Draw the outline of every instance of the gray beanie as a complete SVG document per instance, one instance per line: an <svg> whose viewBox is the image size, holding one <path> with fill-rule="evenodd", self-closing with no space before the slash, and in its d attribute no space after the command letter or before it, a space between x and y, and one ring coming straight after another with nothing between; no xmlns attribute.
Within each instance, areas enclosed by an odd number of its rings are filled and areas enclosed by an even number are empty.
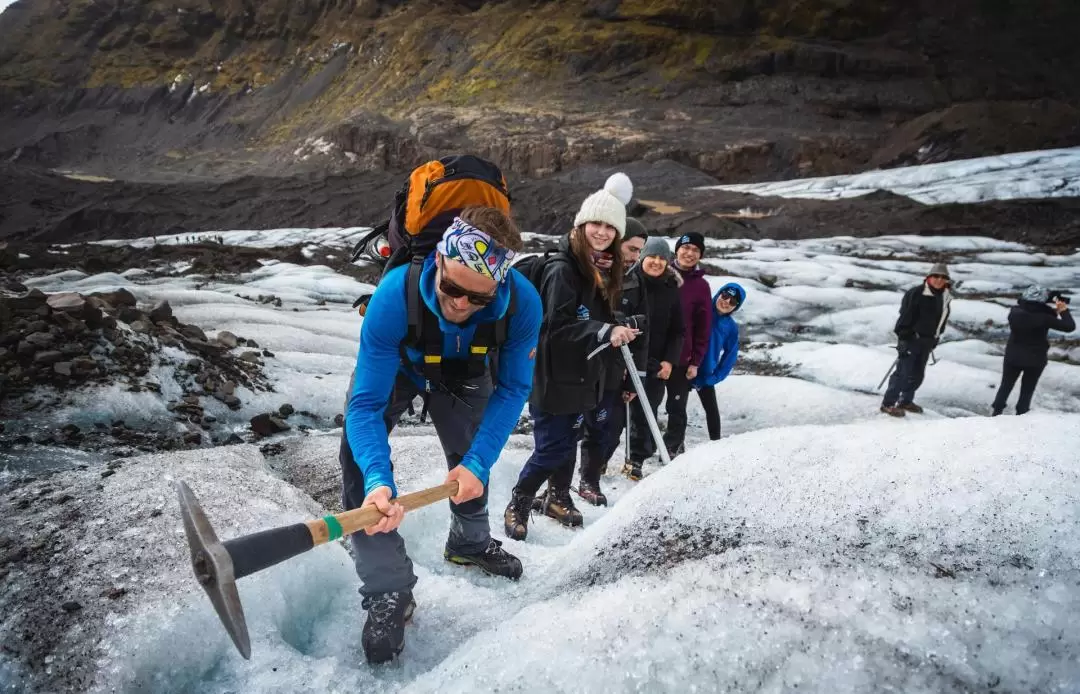
<svg viewBox="0 0 1080 694"><path fill-rule="evenodd" d="M623 242L638 237L647 239L648 235L646 227L638 219L627 216L626 219L625 232L623 236Z"/></svg>
<svg viewBox="0 0 1080 694"><path fill-rule="evenodd" d="M1041 303L1047 303L1049 300L1049 290L1037 285L1031 285L1023 293L1022 300L1030 302Z"/></svg>
<svg viewBox="0 0 1080 694"><path fill-rule="evenodd" d="M672 260L672 252L670 247L666 238L659 236L648 237L640 255L642 259L653 256L658 256L664 258L669 264Z"/></svg>
<svg viewBox="0 0 1080 694"><path fill-rule="evenodd" d="M938 263L933 265L927 276L937 275L941 275L949 279L951 279L946 263Z"/></svg>

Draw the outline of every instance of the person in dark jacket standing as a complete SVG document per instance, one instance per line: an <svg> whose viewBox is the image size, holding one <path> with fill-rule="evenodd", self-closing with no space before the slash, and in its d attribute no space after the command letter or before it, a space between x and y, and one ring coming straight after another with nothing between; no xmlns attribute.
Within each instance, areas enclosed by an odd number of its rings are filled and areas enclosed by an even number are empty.
<svg viewBox="0 0 1080 694"><path fill-rule="evenodd" d="M621 435L626 425L626 411L630 402L636 399L634 388L624 368L623 360L620 354L615 368L611 369L606 378L603 405L586 414L583 421L580 474L577 493L585 501L596 506L607 506L607 500L600 487L600 480L607 468L607 463L618 448ZM644 225L633 217L627 217L625 237L621 240L622 256L625 264L632 258L628 271L624 277L617 318L622 321L630 317L647 315L648 303L634 271L648 236ZM630 345L638 372L646 370L650 317L646 316L647 324L639 327L648 331Z"/></svg>
<svg viewBox="0 0 1080 694"><path fill-rule="evenodd" d="M950 313L951 293L949 287L951 282L947 266L943 262L933 266L924 282L906 292L901 303L900 314L894 329L898 339L897 349L898 353L896 368L890 379L880 410L892 416L903 417L907 412L922 413L924 409L913 402L914 396L924 379L926 365L931 353L935 349L946 326Z"/></svg>
<svg viewBox="0 0 1080 694"><path fill-rule="evenodd" d="M534 497L546 480L549 484L539 510L566 525L581 525L583 519L570 497L570 486L584 417L596 409L613 405L604 401L610 371L623 369L618 348L635 340L639 331L616 324L615 314L622 286L620 237L625 231L626 205L631 200L632 186L625 174L613 174L602 189L587 197L575 218L573 229L560 241L558 251L543 261L538 282L544 315L536 357L533 392L529 404L534 423L534 451L524 465L504 514L504 530L511 539L525 540Z"/></svg>
<svg viewBox="0 0 1080 694"><path fill-rule="evenodd" d="M671 266L672 254L666 238L652 237L646 242L641 255L641 261L631 271L624 289L624 312L645 313L648 319L646 376L642 381L654 417L664 393L665 384L680 361L684 337L684 322L680 294L682 278ZM635 400L630 403L630 458L624 465L623 474L635 481L642 479L642 463L656 452L656 446L643 409L645 403Z"/></svg>
<svg viewBox="0 0 1080 694"><path fill-rule="evenodd" d="M1015 411L1018 416L1030 411L1031 400L1040 377L1048 361L1049 342L1048 331L1053 330L1066 333L1076 330L1076 324L1068 309L1068 305L1058 297L1051 297L1050 291L1038 286L1031 286L1023 294L1017 305L1010 310L1009 323L1011 330L1004 357L1002 378L1000 386L992 406L992 416L998 416L1004 411L1010 394L1018 378L1022 377L1020 393ZM1054 299L1053 308L1047 304Z"/></svg>
<svg viewBox="0 0 1080 694"><path fill-rule="evenodd" d="M687 421L686 410L686 400L690 390L690 382L696 377L708 346L712 323L712 293L703 271L698 265L705 252L704 237L699 233L688 233L678 239L675 249L675 268L683 281L680 291L681 304L684 320L684 340L679 362L674 367L666 385L668 421L664 439L670 459L683 452Z"/></svg>
<svg viewBox="0 0 1080 694"><path fill-rule="evenodd" d="M710 440L717 440L721 438L721 421L714 386L727 378L736 362L739 350L739 328L732 315L745 303L746 293L743 287L736 283L728 283L720 288L714 297L713 307L715 312L708 349L697 376L691 384L697 392L706 415L707 428Z"/></svg>

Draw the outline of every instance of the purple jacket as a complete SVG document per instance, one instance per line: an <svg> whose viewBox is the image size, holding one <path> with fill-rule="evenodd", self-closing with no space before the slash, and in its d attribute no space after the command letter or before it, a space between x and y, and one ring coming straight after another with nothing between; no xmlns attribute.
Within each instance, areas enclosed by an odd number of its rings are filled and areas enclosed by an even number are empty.
<svg viewBox="0 0 1080 694"><path fill-rule="evenodd" d="M711 333L712 315L713 317L711 289L704 277L705 272L697 267L687 272L676 266L684 281L680 289L680 296L684 318L685 334L679 366L695 365L699 367L707 351Z"/></svg>

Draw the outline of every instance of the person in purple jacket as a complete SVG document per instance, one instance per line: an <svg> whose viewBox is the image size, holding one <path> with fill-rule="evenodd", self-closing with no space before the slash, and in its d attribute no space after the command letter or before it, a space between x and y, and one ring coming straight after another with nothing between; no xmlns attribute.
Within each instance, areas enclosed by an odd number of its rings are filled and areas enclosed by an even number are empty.
<svg viewBox="0 0 1080 694"><path fill-rule="evenodd" d="M684 441L687 422L686 401L692 381L696 378L709 344L713 318L712 293L704 272L697 266L705 251L704 237L699 233L693 232L681 236L675 246L675 268L684 281L679 291L684 319L684 342L679 364L673 369L666 385L668 422L664 440L670 459L685 451Z"/></svg>

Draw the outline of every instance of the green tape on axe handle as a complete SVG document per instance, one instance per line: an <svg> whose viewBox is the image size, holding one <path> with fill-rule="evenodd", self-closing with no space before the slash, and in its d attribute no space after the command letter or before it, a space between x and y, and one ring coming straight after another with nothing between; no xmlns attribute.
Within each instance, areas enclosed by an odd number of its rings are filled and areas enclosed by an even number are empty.
<svg viewBox="0 0 1080 694"><path fill-rule="evenodd" d="M329 541L337 540L343 536L343 528L335 517L331 515L329 515L322 518L328 529L329 533Z"/></svg>

